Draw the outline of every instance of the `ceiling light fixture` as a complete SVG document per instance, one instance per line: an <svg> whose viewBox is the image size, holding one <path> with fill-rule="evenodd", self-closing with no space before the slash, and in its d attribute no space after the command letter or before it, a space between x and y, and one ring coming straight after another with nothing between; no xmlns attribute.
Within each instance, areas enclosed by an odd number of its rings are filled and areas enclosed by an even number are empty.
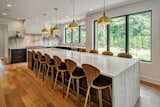
<svg viewBox="0 0 160 107"><path fill-rule="evenodd" d="M2 15L4 16L9 15L5 12L3 12Z"/></svg>
<svg viewBox="0 0 160 107"><path fill-rule="evenodd" d="M90 8L89 11L93 11L93 8Z"/></svg>
<svg viewBox="0 0 160 107"><path fill-rule="evenodd" d="M12 7L12 4L7 4L7 7Z"/></svg>
<svg viewBox="0 0 160 107"><path fill-rule="evenodd" d="M45 27L40 31L43 33L49 33L49 30ZM43 14L44 18L47 14L45 13Z"/></svg>
<svg viewBox="0 0 160 107"><path fill-rule="evenodd" d="M51 34L52 36L53 32L59 32L60 30L58 26L58 21L57 23L58 15L58 8L54 8L54 9L56 13L56 23L54 27L52 28L51 29Z"/></svg>
<svg viewBox="0 0 160 107"><path fill-rule="evenodd" d="M78 28L79 25L76 23L75 18L75 0L73 0L72 4L73 8L73 20L68 26L68 28L73 29Z"/></svg>
<svg viewBox="0 0 160 107"><path fill-rule="evenodd" d="M106 16L105 8L106 10L105 4L105 0L104 1L104 6L103 15L98 19L97 23L100 25L110 25L112 22L111 18L108 16Z"/></svg>

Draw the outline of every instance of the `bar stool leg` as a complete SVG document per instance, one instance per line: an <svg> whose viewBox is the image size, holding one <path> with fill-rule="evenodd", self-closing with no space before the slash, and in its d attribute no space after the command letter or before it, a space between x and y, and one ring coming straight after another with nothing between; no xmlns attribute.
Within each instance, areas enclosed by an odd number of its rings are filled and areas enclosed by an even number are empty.
<svg viewBox="0 0 160 107"><path fill-rule="evenodd" d="M36 65L36 61L34 62L33 71L35 72Z"/></svg>
<svg viewBox="0 0 160 107"><path fill-rule="evenodd" d="M40 62L39 71L37 72L37 76L38 76L41 70L42 64Z"/></svg>
<svg viewBox="0 0 160 107"><path fill-rule="evenodd" d="M76 79L76 81L77 85L76 83L77 89L77 98L79 98L79 79Z"/></svg>
<svg viewBox="0 0 160 107"><path fill-rule="evenodd" d="M91 89L90 85L87 90L87 94L86 95L84 107L87 107L88 98L90 93L90 87Z"/></svg>
<svg viewBox="0 0 160 107"><path fill-rule="evenodd" d="M47 82L48 75L50 68L51 67L48 67L46 75L46 80Z"/></svg>
<svg viewBox="0 0 160 107"><path fill-rule="evenodd" d="M57 70L55 81L54 85L54 89L55 89L57 82L57 80L59 72Z"/></svg>
<svg viewBox="0 0 160 107"><path fill-rule="evenodd" d="M63 95L63 97L65 96L64 89L65 91L64 87L65 89L64 85L65 81L64 83L64 72L61 72L62 84L63 93L62 91Z"/></svg>
<svg viewBox="0 0 160 107"><path fill-rule="evenodd" d="M75 86L74 79L72 79L73 91L75 91Z"/></svg>
<svg viewBox="0 0 160 107"><path fill-rule="evenodd" d="M44 82L44 78L45 68L45 64L41 65L43 66L42 75L43 73L43 80Z"/></svg>
<svg viewBox="0 0 160 107"><path fill-rule="evenodd" d="M65 100L68 96L69 91L72 78L71 76L70 76L68 85L66 95Z"/></svg>
<svg viewBox="0 0 160 107"><path fill-rule="evenodd" d="M51 75L52 87L53 89L54 79L54 67L51 67Z"/></svg>
<svg viewBox="0 0 160 107"><path fill-rule="evenodd" d="M98 92L99 96L98 94L99 98L99 107L103 107L102 94L102 90L99 89Z"/></svg>
<svg viewBox="0 0 160 107"><path fill-rule="evenodd" d="M36 66L35 70L36 68L35 73L39 72L38 71L38 61L36 61Z"/></svg>

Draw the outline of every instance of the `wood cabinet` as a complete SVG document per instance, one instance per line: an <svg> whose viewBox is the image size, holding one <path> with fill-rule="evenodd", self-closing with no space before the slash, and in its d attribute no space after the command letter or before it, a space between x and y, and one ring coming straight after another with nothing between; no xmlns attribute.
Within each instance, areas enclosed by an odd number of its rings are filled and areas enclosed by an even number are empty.
<svg viewBox="0 0 160 107"><path fill-rule="evenodd" d="M27 58L26 53L27 49L25 48L23 49L9 49L10 62L11 64L15 63L26 62L26 56Z"/></svg>

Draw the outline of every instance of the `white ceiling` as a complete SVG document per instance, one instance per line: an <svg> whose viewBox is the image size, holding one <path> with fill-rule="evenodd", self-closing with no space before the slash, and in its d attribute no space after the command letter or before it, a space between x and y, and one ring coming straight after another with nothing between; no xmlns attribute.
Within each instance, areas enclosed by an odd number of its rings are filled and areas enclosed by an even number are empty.
<svg viewBox="0 0 160 107"><path fill-rule="evenodd" d="M2 18L2 13L5 12L9 13L8 14L7 16L3 16L3 17L7 17L15 19L18 18L30 18L39 17L44 18L50 20L55 20L55 13L54 9L56 6L59 10L58 15L58 21L60 22L64 22L72 18L72 0L0 0L0 15ZM75 0L76 6L76 15L78 19L84 18L87 13L90 12L90 9L94 9L91 11L97 10L103 7L103 0ZM139 1L141 0L106 0L106 5L110 7L113 6L123 5L128 4ZM7 7L6 5L6 1L13 3L13 6L11 7ZM46 13L49 15L45 17L41 15L44 13ZM67 17L68 16L70 17Z"/></svg>

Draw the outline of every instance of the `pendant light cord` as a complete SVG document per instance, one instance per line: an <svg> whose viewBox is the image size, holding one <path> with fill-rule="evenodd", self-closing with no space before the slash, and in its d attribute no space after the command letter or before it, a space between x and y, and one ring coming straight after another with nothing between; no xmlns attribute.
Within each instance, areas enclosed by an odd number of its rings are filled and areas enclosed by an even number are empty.
<svg viewBox="0 0 160 107"><path fill-rule="evenodd" d="M56 12L56 26L57 24L57 20L58 16L57 18L58 11L58 8L54 8Z"/></svg>
<svg viewBox="0 0 160 107"><path fill-rule="evenodd" d="M105 14L106 5L105 7L106 1L107 0L104 0L104 9L103 13L105 16L106 12Z"/></svg>
<svg viewBox="0 0 160 107"><path fill-rule="evenodd" d="M73 20L75 20L75 0L72 0L72 4L73 12Z"/></svg>

